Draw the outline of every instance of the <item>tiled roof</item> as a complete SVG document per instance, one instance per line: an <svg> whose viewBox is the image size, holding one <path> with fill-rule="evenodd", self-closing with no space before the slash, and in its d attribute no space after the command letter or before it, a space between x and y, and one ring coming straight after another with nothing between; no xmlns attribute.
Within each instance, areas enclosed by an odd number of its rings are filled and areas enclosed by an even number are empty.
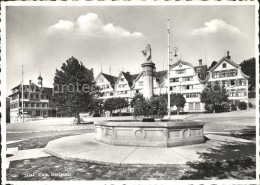
<svg viewBox="0 0 260 185"><path fill-rule="evenodd" d="M240 66L226 57L224 57L220 59L214 67L210 69L211 72L215 70L224 60L230 64L236 67L237 68L241 67Z"/></svg>
<svg viewBox="0 0 260 185"><path fill-rule="evenodd" d="M116 80L117 82L117 77L103 73L101 73L111 84L115 84Z"/></svg>
<svg viewBox="0 0 260 185"><path fill-rule="evenodd" d="M167 74L167 70L163 70L165 71L158 71L154 73L154 75L156 79L156 80L160 85L162 83L163 79Z"/></svg>
<svg viewBox="0 0 260 185"><path fill-rule="evenodd" d="M202 75L206 74L207 72L207 65L200 65L202 66L198 66L194 67L195 71L199 74ZM200 70L201 71L197 72L197 68L198 70L200 67Z"/></svg>

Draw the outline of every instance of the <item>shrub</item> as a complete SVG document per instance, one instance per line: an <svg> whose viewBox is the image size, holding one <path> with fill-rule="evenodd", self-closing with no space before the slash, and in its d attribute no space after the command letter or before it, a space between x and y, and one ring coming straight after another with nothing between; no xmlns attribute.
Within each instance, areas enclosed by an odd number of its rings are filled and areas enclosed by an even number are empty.
<svg viewBox="0 0 260 185"><path fill-rule="evenodd" d="M229 112L231 108L232 107L228 104L224 104L223 107L225 112Z"/></svg>
<svg viewBox="0 0 260 185"><path fill-rule="evenodd" d="M231 105L231 110L237 110L237 109L236 105L232 104Z"/></svg>
<svg viewBox="0 0 260 185"><path fill-rule="evenodd" d="M213 105L213 111L214 109L216 113L223 112L224 112L224 107L221 105Z"/></svg>
<svg viewBox="0 0 260 185"><path fill-rule="evenodd" d="M150 99L140 99L140 100L135 102L134 105L134 110L133 114L135 118L141 117L152 118L163 118L166 113L167 115L167 103L164 99L164 98L160 96L158 97L153 97L149 100Z"/></svg>
<svg viewBox="0 0 260 185"><path fill-rule="evenodd" d="M244 102L240 102L238 106L240 110L246 110L247 108L247 104Z"/></svg>

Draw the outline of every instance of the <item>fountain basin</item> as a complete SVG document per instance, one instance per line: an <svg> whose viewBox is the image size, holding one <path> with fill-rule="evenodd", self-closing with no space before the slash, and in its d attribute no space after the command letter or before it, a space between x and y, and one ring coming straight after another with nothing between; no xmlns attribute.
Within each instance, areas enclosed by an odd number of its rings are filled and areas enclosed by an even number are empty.
<svg viewBox="0 0 260 185"><path fill-rule="evenodd" d="M105 120L101 121L94 121L96 134L95 140L113 145L134 146L139 146L162 147L170 147L186 145L197 144L205 142L203 131L204 122L192 121L180 121L182 120L174 121L168 121L166 120L158 122L144 122L133 120Z"/></svg>

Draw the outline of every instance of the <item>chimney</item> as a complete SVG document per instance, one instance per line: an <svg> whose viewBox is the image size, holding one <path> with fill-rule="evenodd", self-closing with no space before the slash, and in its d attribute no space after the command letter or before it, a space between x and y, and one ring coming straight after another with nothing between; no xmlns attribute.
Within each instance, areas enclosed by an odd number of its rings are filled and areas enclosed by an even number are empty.
<svg viewBox="0 0 260 185"><path fill-rule="evenodd" d="M128 71L125 73L130 74L130 72Z"/></svg>
<svg viewBox="0 0 260 185"><path fill-rule="evenodd" d="M31 85L31 80L29 80L29 85Z"/></svg>
<svg viewBox="0 0 260 185"><path fill-rule="evenodd" d="M229 51L227 51L227 56L226 59L227 57L230 61L231 57L229 54Z"/></svg>
<svg viewBox="0 0 260 185"><path fill-rule="evenodd" d="M202 59L199 59L199 66L202 66Z"/></svg>

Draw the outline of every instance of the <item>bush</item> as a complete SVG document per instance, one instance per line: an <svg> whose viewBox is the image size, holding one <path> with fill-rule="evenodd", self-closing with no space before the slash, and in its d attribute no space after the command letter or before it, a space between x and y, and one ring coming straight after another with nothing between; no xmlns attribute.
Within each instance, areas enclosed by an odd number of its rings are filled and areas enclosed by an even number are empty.
<svg viewBox="0 0 260 185"><path fill-rule="evenodd" d="M237 110L237 109L236 105L232 104L231 105L231 110L233 111Z"/></svg>
<svg viewBox="0 0 260 185"><path fill-rule="evenodd" d="M217 113L224 112L224 106L220 105L213 105L213 111L214 109L216 114Z"/></svg>
<svg viewBox="0 0 260 185"><path fill-rule="evenodd" d="M134 110L133 114L135 118L139 117L154 118L158 118L162 119L167 113L167 103L163 97L161 96L157 97L152 97L150 100L146 99L140 99L140 100L135 102L134 105Z"/></svg>
<svg viewBox="0 0 260 185"><path fill-rule="evenodd" d="M240 102L238 106L240 110L246 110L247 108L247 104L244 102Z"/></svg>
<svg viewBox="0 0 260 185"><path fill-rule="evenodd" d="M231 108L232 107L228 104L224 104L223 107L225 112L229 112Z"/></svg>

